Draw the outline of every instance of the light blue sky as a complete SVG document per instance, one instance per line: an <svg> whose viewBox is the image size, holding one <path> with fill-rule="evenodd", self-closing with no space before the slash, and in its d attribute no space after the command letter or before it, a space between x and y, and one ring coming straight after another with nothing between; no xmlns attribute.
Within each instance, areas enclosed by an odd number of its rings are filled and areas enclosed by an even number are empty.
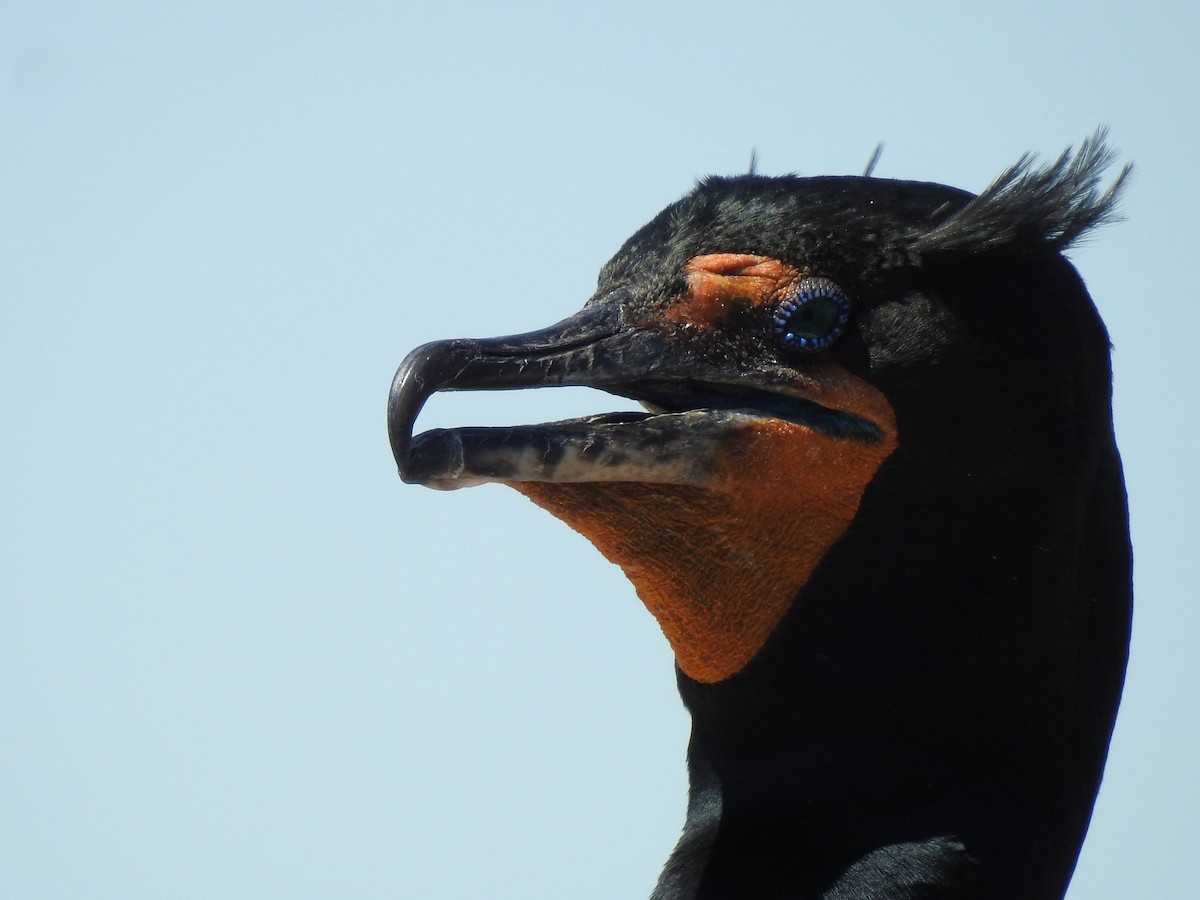
<svg viewBox="0 0 1200 900"><path fill-rule="evenodd" d="M703 174L742 172L756 147L763 172L858 173L880 139L887 145L876 174L981 188L1026 149L1052 156L1107 122L1122 156L1139 165L1119 223L1073 253L1114 335L1117 421L1132 499L1138 592L1133 665L1105 786L1070 898L1192 897L1195 838L1200 831L1200 691L1196 447L1198 309L1195 268L1200 12L1195 4L1000 3L528 4L62 3L9 1L0 8L0 553L0 892L14 898L645 898L683 820L685 732L666 643L617 570L564 525L499 486L442 495L398 483L383 430L384 399L394 367L412 346L432 338L517 332L559 320L589 296L597 270L626 236ZM611 408L611 401L579 391L435 398L421 425L510 423Z"/></svg>

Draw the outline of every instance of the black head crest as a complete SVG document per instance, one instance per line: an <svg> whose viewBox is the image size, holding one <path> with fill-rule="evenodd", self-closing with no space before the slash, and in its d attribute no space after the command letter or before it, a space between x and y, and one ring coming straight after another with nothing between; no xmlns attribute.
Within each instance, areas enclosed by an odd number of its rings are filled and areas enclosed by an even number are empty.
<svg viewBox="0 0 1200 900"><path fill-rule="evenodd" d="M1035 156L1026 153L980 194L923 235L916 236L912 248L919 254L950 252L1014 252L1025 256L1065 251L1093 229L1118 217L1117 204L1132 172L1132 164L1125 165L1108 189L1101 189L1101 179L1118 154L1107 143L1107 129L1101 128L1075 150L1069 147L1053 163L1035 168Z"/></svg>

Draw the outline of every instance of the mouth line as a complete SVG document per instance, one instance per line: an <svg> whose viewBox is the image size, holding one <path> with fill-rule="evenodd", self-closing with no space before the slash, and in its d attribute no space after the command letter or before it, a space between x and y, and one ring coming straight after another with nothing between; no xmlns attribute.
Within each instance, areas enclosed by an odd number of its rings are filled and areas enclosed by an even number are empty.
<svg viewBox="0 0 1200 900"><path fill-rule="evenodd" d="M614 411L537 424L435 428L413 436L405 479L448 490L494 481L634 481L681 484L702 482L721 443L757 421L784 421L816 432L863 443L882 439L876 424L852 414L829 409L806 398L739 385L665 381L606 386L605 391L640 402L647 411Z"/></svg>
<svg viewBox="0 0 1200 900"><path fill-rule="evenodd" d="M675 413L694 411L734 413L753 418L782 420L840 438L868 441L880 440L883 434L875 423L851 413L829 408L799 394L765 390L751 385L694 381L643 381L628 385L619 385L608 388L610 392L639 402L654 414Z"/></svg>
<svg viewBox="0 0 1200 900"><path fill-rule="evenodd" d="M736 414L745 418L782 420L836 437L868 441L880 440L881 433L876 423L847 412L831 409L797 394L778 393L744 385L694 381L657 381L605 386L604 392L632 400L642 405L647 412L631 410L596 413L549 422L491 426L467 426L438 429L432 431L472 431L543 428L572 425L618 426L640 424L654 417L687 413ZM414 441L419 439L429 431L414 434Z"/></svg>
<svg viewBox="0 0 1200 900"><path fill-rule="evenodd" d="M433 433L467 432L475 433L565 428L635 426L657 417L690 413L691 424L700 425L706 419L726 421L731 415L744 419L769 419L785 421L837 437L855 440L873 441L881 438L880 430L873 422L846 412L830 409L799 395L775 393L743 385L715 384L707 382L668 382L664 381L610 386L605 392L636 401L645 408L645 412L633 410L604 412L548 422L490 426L466 426L433 429L415 434L413 440L418 441Z"/></svg>

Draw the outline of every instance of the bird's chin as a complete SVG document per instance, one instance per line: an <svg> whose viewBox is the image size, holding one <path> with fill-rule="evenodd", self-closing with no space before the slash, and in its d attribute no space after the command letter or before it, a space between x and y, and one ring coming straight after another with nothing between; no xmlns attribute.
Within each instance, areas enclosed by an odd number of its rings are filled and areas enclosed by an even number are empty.
<svg viewBox="0 0 1200 900"><path fill-rule="evenodd" d="M433 342L413 350L398 369L389 399L388 422L393 451L403 480L445 490L492 482L505 483L574 528L624 570L671 643L682 672L707 684L729 678L756 656L821 559L854 519L862 492L897 444L894 410L874 385L823 356L786 366L774 356L735 369L722 354L706 356L671 329L627 324L620 311L627 298L618 291L549 329L508 338ZM566 385L588 387L640 402L647 412L615 413L529 426L438 430L412 435L425 400L439 391L528 389Z"/></svg>
<svg viewBox="0 0 1200 900"><path fill-rule="evenodd" d="M765 418L750 411L694 409L668 413L613 413L527 426L436 429L415 436L405 480L441 490L450 490L492 482L565 484L614 482L703 486L710 482L722 452L743 433Z"/></svg>
<svg viewBox="0 0 1200 900"><path fill-rule="evenodd" d="M817 564L854 518L862 492L896 444L894 425L886 420L879 437L850 437L799 421L743 410L700 408L674 412L603 415L533 426L443 430L420 433L411 442L405 479L445 490L493 481L509 485L589 539L603 555L623 569L670 641L681 669L693 680L710 683L730 677L756 656Z"/></svg>

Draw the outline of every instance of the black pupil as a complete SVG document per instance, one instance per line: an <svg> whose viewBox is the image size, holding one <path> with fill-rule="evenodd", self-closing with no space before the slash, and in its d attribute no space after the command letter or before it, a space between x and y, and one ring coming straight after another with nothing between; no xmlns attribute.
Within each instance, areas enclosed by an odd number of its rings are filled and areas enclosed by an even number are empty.
<svg viewBox="0 0 1200 900"><path fill-rule="evenodd" d="M828 337L837 327L840 316L840 304L831 297L819 295L811 298L800 306L788 317L786 329L798 337L814 339L822 339Z"/></svg>

